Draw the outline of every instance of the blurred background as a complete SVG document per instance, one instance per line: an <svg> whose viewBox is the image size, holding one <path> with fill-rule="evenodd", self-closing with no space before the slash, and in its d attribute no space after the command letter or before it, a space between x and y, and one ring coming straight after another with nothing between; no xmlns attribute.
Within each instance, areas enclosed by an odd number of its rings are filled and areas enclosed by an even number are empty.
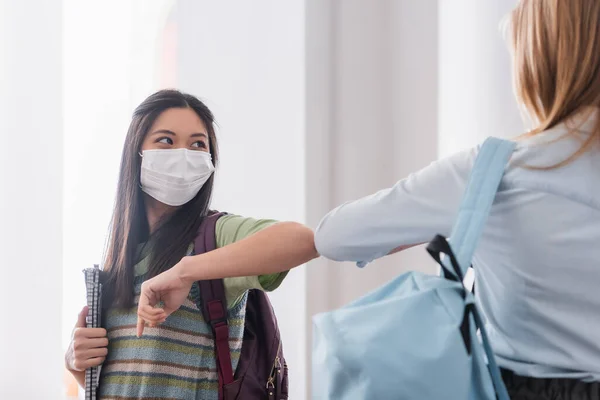
<svg viewBox="0 0 600 400"><path fill-rule="evenodd" d="M490 135L511 137L524 130L512 93L510 57L500 24L517 0L85 0L0 0L0 301L0 399L76 399L77 387L65 372L63 358L76 317L85 301L82 269L100 263L113 204L121 148L133 109L148 95L161 88L174 87L201 97L216 114L222 155L213 207L242 215L301 221L314 228L322 216L333 207L390 185L436 159L473 145ZM435 274L435 268L421 247L378 261L361 271L352 264L336 264L321 259L293 271L272 298L279 321L291 375L291 400L310 398L311 317L316 313L336 308L384 283L405 270L418 268Z"/></svg>

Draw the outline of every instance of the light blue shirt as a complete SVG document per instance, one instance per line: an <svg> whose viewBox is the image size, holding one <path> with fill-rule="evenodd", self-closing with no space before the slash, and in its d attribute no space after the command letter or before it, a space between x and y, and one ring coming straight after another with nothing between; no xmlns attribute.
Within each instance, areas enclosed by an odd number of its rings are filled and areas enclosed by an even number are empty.
<svg viewBox="0 0 600 400"><path fill-rule="evenodd" d="M502 182L483 235L473 260L478 305L486 320L487 328L499 365L523 376L572 378L590 381L600 381L600 147L596 147L565 166L549 170L528 169L524 166L551 166L564 160L578 150L595 125L595 117L584 121L580 117L534 137L520 141ZM438 161L389 188L364 198L344 204L329 213L321 222L316 232L316 247L321 255L336 261L353 261L363 264L385 255L397 247L427 242L437 234L449 236L478 147ZM572 127L579 127L578 133L565 137Z"/></svg>

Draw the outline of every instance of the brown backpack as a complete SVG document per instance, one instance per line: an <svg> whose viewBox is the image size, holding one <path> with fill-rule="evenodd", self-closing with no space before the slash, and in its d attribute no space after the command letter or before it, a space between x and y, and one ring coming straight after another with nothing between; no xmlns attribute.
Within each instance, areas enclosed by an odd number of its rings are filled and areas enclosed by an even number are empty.
<svg viewBox="0 0 600 400"><path fill-rule="evenodd" d="M232 370L229 342L229 330L227 316L227 307L223 279L199 281L202 305L201 309L205 320L211 327L214 339L219 381L219 400L288 400L288 369L284 358L278 323L267 295L263 291L255 289L249 291L247 300L244 333L240 359L235 374ZM213 212L203 220L194 243L194 254L200 254L214 250L216 246L215 230L217 221L224 213Z"/></svg>

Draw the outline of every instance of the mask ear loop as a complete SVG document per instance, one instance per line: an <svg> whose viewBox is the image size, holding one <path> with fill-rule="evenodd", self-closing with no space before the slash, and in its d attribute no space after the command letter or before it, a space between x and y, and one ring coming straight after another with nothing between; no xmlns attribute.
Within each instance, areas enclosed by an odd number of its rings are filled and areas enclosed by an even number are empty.
<svg viewBox="0 0 600 400"><path fill-rule="evenodd" d="M143 155L142 152L138 151L138 153L141 159L142 157L143 159ZM141 182L141 178L140 181L138 184L138 185L142 190L143 188Z"/></svg>

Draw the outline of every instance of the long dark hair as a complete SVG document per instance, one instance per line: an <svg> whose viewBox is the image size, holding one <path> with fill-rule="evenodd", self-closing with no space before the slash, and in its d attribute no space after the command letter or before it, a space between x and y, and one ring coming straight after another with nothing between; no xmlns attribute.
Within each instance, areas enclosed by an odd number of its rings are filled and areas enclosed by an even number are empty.
<svg viewBox="0 0 600 400"><path fill-rule="evenodd" d="M104 260L106 299L105 306L132 307L134 298L133 285L134 273L133 268L138 259L139 245L150 240L150 234L143 195L140 183L141 160L140 153L142 144L157 117L168 108L189 108L197 114L206 127L209 138L209 149L216 167L218 160L218 149L214 126L214 116L207 106L194 96L175 90L162 90L145 99L135 110L126 137L122 155L116 198ZM213 188L214 173L193 199L162 220L152 234L152 248L148 278L160 274L173 266L184 257L188 247L193 240L203 218L207 215Z"/></svg>

